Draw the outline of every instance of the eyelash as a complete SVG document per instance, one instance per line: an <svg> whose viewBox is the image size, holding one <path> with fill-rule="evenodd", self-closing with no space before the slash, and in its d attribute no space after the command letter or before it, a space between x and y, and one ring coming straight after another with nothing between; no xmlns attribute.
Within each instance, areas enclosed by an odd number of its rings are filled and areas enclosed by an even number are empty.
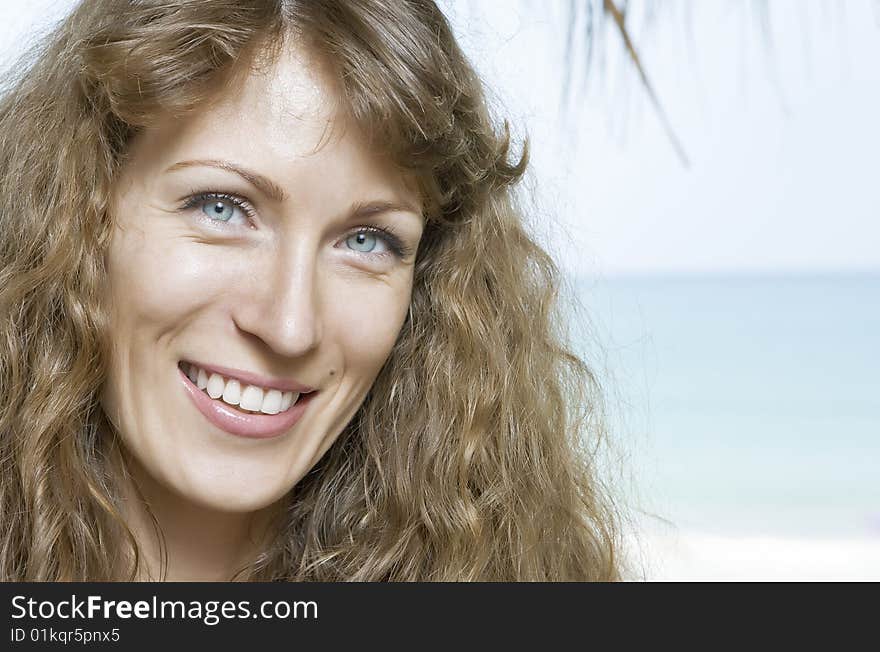
<svg viewBox="0 0 880 652"><path fill-rule="evenodd" d="M361 233L369 233L382 239L388 248L388 252L374 254L367 252L354 252L369 256L386 256L390 254L402 259L410 256L413 252L411 247L407 246L391 227L375 225L363 225L355 228L346 235L345 239ZM207 201L216 200L227 201L243 211L249 219L255 218L256 212L251 203L242 197L223 192L213 191L203 191L201 192L194 192L185 199L181 209L190 210Z"/></svg>

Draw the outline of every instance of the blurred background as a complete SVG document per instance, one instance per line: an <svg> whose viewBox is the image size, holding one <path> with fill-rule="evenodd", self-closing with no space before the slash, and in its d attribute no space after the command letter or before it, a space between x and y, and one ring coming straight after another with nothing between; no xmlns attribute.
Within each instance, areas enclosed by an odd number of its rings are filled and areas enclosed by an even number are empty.
<svg viewBox="0 0 880 652"><path fill-rule="evenodd" d="M579 0L547 2L472 1L442 3L492 92L494 105L530 142L533 166L526 198L535 231L558 257L581 309L575 324L575 341L604 382L615 459L623 461L619 484L636 519L630 537L635 579L880 580L880 229L878 153L880 149L880 4L873 0L699 0Z"/></svg>
<svg viewBox="0 0 880 652"><path fill-rule="evenodd" d="M518 139L529 138L532 166L521 197L534 234L555 255L564 273L572 317L574 343L602 379L612 450L607 460L627 510L635 516L627 537L633 580L880 580L880 230L878 154L880 150L880 1L866 0L440 0L466 52L483 75L497 116L508 119ZM0 62L5 66L71 8L70 0L6 4L0 12Z"/></svg>

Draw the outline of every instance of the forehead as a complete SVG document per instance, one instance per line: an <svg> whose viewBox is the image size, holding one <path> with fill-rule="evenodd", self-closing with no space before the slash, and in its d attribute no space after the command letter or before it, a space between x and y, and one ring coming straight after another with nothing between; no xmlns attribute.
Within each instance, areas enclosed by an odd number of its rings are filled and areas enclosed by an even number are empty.
<svg viewBox="0 0 880 652"><path fill-rule="evenodd" d="M343 128L354 137L360 136L347 119L337 84L318 59L294 44L286 44L270 62L251 67L247 75L236 77L234 83L219 93L208 108L210 117L217 121L235 121L242 130L261 136L268 136L267 140L299 149L297 153L304 155L315 151L326 140L329 130Z"/></svg>
<svg viewBox="0 0 880 652"><path fill-rule="evenodd" d="M366 148L358 129L349 123L337 85L318 60L302 48L286 44L271 60L249 68L246 74L236 76L225 87L218 89L191 125L193 132L204 132L234 140L237 146L249 143L265 154L286 158L302 157L315 153L334 135L344 131L351 144Z"/></svg>
<svg viewBox="0 0 880 652"><path fill-rule="evenodd" d="M318 59L296 45L285 45L269 63L261 63L232 78L232 82L217 88L203 106L183 120L166 119L137 138L130 152L135 168L164 169L178 161L198 159L226 160L257 171L300 195L309 187L320 188L333 181L339 196L373 194L377 189L405 197L413 204L420 204L417 183L411 175L403 173L389 158L370 145L357 125L350 120L337 83Z"/></svg>

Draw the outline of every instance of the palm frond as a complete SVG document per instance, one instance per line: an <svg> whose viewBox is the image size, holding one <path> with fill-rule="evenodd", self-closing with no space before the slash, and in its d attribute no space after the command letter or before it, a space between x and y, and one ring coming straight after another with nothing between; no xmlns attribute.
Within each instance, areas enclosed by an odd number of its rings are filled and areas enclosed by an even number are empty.
<svg viewBox="0 0 880 652"><path fill-rule="evenodd" d="M617 28L629 58L635 68L651 103L654 108L669 139L677 154L685 167L689 167L689 160L682 144L675 132L658 96L656 91L647 74L644 66L627 28L626 23L626 14L627 4L625 0L621 6L616 5L614 0L603 0L603 10Z"/></svg>

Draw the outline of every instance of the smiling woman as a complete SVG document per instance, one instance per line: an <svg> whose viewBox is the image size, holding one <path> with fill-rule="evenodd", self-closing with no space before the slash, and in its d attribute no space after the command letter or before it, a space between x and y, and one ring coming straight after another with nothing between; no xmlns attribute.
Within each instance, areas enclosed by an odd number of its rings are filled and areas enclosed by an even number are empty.
<svg viewBox="0 0 880 652"><path fill-rule="evenodd" d="M433 2L398 0L299 2L116 2L82 2L5 92L0 109L0 425L1 574L4 580L204 579L357 580L567 580L617 578L615 518L585 451L599 433L581 427L594 410L590 370L566 348L555 314L556 267L526 234L510 193L527 160L510 160L508 130L493 128L478 81Z"/></svg>
<svg viewBox="0 0 880 652"><path fill-rule="evenodd" d="M185 119L165 119L134 137L120 174L113 209L116 229L107 258L115 349L102 403L131 456L132 471L154 512L165 488L173 490L159 514L180 509L179 495L203 510L248 514L275 504L317 463L358 409L395 343L409 308L414 258L424 225L419 196L401 171L371 149L357 127L335 108L343 103L332 81L303 51L288 43L269 69L247 77L241 86ZM357 206L374 206L367 214Z"/></svg>

